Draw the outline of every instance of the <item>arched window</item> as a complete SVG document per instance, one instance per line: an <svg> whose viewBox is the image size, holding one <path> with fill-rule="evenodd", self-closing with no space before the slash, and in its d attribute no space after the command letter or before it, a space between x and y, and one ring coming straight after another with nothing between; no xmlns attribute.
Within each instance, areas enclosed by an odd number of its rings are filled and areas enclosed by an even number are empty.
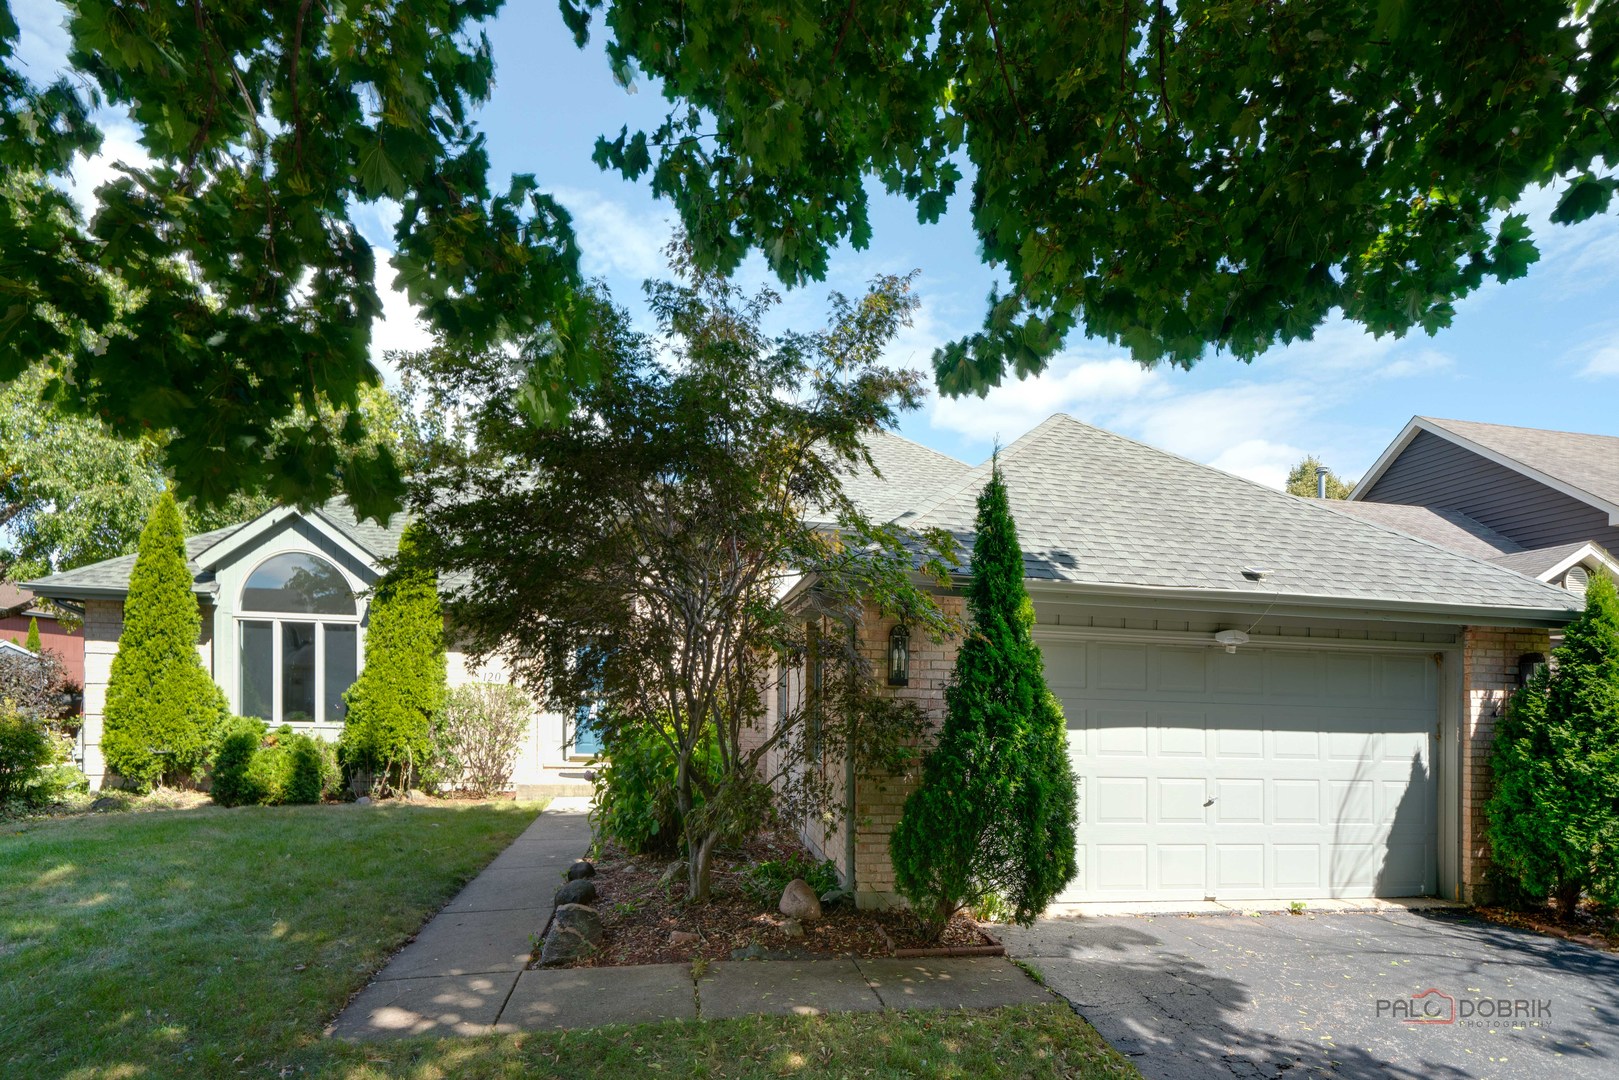
<svg viewBox="0 0 1619 1080"><path fill-rule="evenodd" d="M359 654L359 614L356 599L345 575L328 561L308 552L290 552L271 556L250 573L242 589L237 615L240 680L239 713L277 723L341 725L344 717L343 694L357 678Z"/></svg>

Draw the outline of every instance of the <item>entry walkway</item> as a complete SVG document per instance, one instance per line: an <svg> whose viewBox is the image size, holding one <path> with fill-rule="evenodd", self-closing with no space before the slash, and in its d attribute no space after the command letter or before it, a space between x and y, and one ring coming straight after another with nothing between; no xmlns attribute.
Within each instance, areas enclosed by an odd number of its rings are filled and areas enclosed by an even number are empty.
<svg viewBox="0 0 1619 1080"><path fill-rule="evenodd" d="M551 899L568 866L587 850L590 840L586 800L558 799L388 963L332 1024L327 1033L338 1038L368 1040L425 1035L467 1035L687 1019L960 1007L985 1008L1056 1000L1008 961L1000 958L917 960L839 958L808 961L737 961L708 964L699 978L689 964L527 970L537 937L550 917Z"/></svg>

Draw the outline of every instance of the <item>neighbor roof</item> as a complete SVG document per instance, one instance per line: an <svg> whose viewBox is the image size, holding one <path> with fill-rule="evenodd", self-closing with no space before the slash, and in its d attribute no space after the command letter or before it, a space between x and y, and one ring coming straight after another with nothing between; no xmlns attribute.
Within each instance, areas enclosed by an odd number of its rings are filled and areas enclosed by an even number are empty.
<svg viewBox="0 0 1619 1080"><path fill-rule="evenodd" d="M1003 450L999 458L1016 518L1027 578L1080 585L1186 592L1239 593L1291 602L1312 598L1336 607L1348 602L1400 609L1534 613L1547 620L1566 617L1575 603L1566 592L1436 544L1204 466L1058 414ZM971 543L977 496L990 472L986 462L903 520L914 526L947 528L965 547ZM1263 580L1249 580L1243 567L1268 567Z"/></svg>
<svg viewBox="0 0 1619 1080"><path fill-rule="evenodd" d="M127 593L131 573L137 556L129 554L49 575L40 579L23 583L25 587L38 594L56 599L77 600L92 598L120 598ZM196 562L197 556L242 528L247 522L233 525L188 537L185 542L189 568L193 573L195 593L212 595L215 587L212 578Z"/></svg>
<svg viewBox="0 0 1619 1080"><path fill-rule="evenodd" d="M1619 523L1619 436L1578 433L1419 416L1412 419L1350 494L1350 500L1361 501L1372 489L1377 480L1418 433L1426 431L1606 511Z"/></svg>
<svg viewBox="0 0 1619 1080"><path fill-rule="evenodd" d="M1376 522L1433 542L1450 550L1485 559L1493 559L1501 554L1524 551L1523 546L1459 511L1413 505L1328 499L1315 501L1324 507Z"/></svg>

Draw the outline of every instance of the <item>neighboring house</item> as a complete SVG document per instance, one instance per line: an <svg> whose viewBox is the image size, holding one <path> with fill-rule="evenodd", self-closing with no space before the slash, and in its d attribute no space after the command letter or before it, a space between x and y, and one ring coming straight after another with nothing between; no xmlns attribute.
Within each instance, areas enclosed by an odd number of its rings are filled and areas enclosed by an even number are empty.
<svg viewBox="0 0 1619 1080"><path fill-rule="evenodd" d="M1579 599L1517 571L1234 477L1057 414L1000 452L1021 542L1049 687L1062 701L1079 789L1078 874L1063 901L1235 900L1434 895L1473 898L1485 888L1484 782L1494 719L1520 680L1520 659L1547 651L1548 634L1574 617ZM948 528L970 552L976 500L989 472L917 449L882 454L883 480L854 489L860 499L904 524ZM810 822L805 838L835 861L863 907L894 901L888 841L911 781L860 777L854 784L855 835ZM938 720L957 645L911 637L906 684L891 692L917 700ZM885 670L893 625L870 612L857 631L879 675ZM765 727L815 679L801 668L782 672ZM821 763L847 798L846 763ZM939 602L960 613L963 577Z"/></svg>
<svg viewBox="0 0 1619 1080"><path fill-rule="evenodd" d="M246 523L189 537L186 546L202 617L198 654L226 695L230 710L335 740L343 725L343 695L363 665L368 592L381 574L382 564L396 553L405 518L397 514L387 526L362 521L339 499L309 512L280 507ZM27 584L36 594L83 609L84 724L81 733L82 765L94 788L108 778L100 747L107 682L122 627L122 610L136 556L127 555L52 575ZM513 779L520 791L557 780L555 770L569 762L573 722L553 713L537 712L517 758ZM505 681L499 664L473 670L449 626L448 682Z"/></svg>
<svg viewBox="0 0 1619 1080"><path fill-rule="evenodd" d="M1591 571L1619 572L1613 553L1619 551L1619 437L1565 432L1415 416L1345 500L1331 504L1337 509L1414 534L1450 549L1482 558L1582 595Z"/></svg>
<svg viewBox="0 0 1619 1080"><path fill-rule="evenodd" d="M57 654L70 681L76 686L82 686L84 675L84 638L78 629L70 629L62 624L63 611L39 605L36 593L10 582L0 582L0 641L26 643L30 621L37 620L42 648L50 650Z"/></svg>

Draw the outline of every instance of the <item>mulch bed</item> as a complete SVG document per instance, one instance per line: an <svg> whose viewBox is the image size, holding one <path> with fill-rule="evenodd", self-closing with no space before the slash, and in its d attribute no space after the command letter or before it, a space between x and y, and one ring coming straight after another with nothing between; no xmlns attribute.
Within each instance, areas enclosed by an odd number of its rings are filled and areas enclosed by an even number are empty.
<svg viewBox="0 0 1619 1080"><path fill-rule="evenodd" d="M1607 951L1619 951L1619 920L1611 913L1603 914L1590 904L1582 904L1571 919L1552 908L1517 910L1501 907L1475 907L1472 912L1489 921L1564 939L1589 947Z"/></svg>
<svg viewBox="0 0 1619 1080"><path fill-rule="evenodd" d="M774 897L766 909L750 898L743 887L747 867L758 862L783 859L804 849L789 834L767 833L754 837L739 848L715 853L711 899L703 904L686 905L685 862L666 858L632 856L609 842L596 863L597 910L603 925L603 938L594 954L566 966L587 967L689 962L702 957L710 961L740 958L808 958L852 955L872 958L892 955L894 948L925 946L917 921L907 910L861 911L846 902L825 907L821 920L804 924L804 937L788 937ZM943 946L978 947L994 944L967 915L959 913L945 930ZM695 935L695 939L671 943L671 934Z"/></svg>

